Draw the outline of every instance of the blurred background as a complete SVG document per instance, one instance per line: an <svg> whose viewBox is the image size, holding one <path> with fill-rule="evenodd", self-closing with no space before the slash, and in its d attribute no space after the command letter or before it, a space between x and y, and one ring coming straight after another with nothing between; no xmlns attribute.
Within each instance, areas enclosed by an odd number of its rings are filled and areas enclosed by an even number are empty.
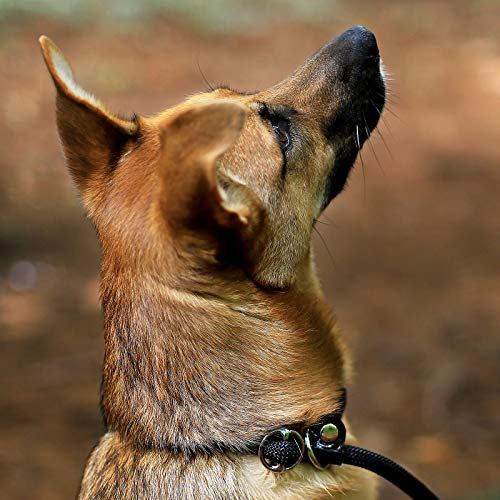
<svg viewBox="0 0 500 500"><path fill-rule="evenodd" d="M391 75L389 108L372 139L362 150L364 169L359 158L346 191L333 202L321 220L314 243L320 275L327 296L337 313L356 364L347 412L361 444L395 458L431 485L445 499L500 499L500 265L500 119L500 3L496 1L283 0L239 2L235 0L150 0L121 2L33 0L0 0L0 497L11 499L61 499L74 497L87 455L103 430L98 406L103 340L98 295L99 248L97 238L83 212L63 163L54 120L54 89L40 55L37 37L46 33L60 45L74 66L77 80L115 111L148 115L168 107L211 84L227 83L240 90L263 89L284 77L327 40L355 24L364 24L375 32L386 67ZM403 498L397 490L383 483L382 498Z"/></svg>

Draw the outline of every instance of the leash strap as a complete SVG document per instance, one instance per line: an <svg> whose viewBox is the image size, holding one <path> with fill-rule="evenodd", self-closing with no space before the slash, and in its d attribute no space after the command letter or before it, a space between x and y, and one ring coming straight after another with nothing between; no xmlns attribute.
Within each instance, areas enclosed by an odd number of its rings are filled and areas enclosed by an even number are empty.
<svg viewBox="0 0 500 500"><path fill-rule="evenodd" d="M411 498L417 500L438 500L437 496L419 480L400 465L388 458L377 453L355 446L345 444L346 429L341 419L342 411L323 417L319 423L309 426L305 432L305 436L294 430L283 428L271 432L262 439L258 452L258 456L265 467L275 473L280 473L290 469L307 459L318 469L325 469L332 465L346 464L366 469L377 474L390 482L404 492ZM345 406L345 391L342 398Z"/></svg>

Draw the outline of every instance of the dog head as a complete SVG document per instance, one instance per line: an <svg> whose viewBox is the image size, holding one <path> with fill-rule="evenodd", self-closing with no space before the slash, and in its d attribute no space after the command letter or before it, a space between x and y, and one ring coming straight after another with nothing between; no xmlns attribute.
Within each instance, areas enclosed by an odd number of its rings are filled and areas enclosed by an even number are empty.
<svg viewBox="0 0 500 500"><path fill-rule="evenodd" d="M287 79L262 92L245 94L224 87L197 95L152 118L135 116L130 121L116 116L76 83L69 65L57 46L45 36L40 39L45 60L57 89L57 122L68 166L102 241L104 256L112 254L120 266L153 266L166 249L176 246L175 254L211 267L234 265L261 287L281 289L291 285L309 268L310 238L315 221L328 204L343 188L359 149L377 123L386 98L377 45L374 36L363 27L355 27L329 42L307 60Z"/></svg>

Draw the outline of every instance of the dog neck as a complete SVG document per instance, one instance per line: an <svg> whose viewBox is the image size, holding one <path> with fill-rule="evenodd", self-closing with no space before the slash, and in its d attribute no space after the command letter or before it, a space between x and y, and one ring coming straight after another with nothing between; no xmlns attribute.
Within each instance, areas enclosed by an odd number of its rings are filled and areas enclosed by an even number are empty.
<svg viewBox="0 0 500 500"><path fill-rule="evenodd" d="M205 275L197 270L197 280L159 278L151 273L138 274L123 270L111 269L104 259L102 295L105 325L105 352L102 393L102 406L107 425L143 446L191 452L224 448L242 451L254 446L269 430L284 424L316 421L323 415L337 410L339 389L345 385L344 348L335 329L335 319L323 301L309 263L301 283L282 292L264 291L239 271L225 268L222 276L207 275L204 281L198 277Z"/></svg>

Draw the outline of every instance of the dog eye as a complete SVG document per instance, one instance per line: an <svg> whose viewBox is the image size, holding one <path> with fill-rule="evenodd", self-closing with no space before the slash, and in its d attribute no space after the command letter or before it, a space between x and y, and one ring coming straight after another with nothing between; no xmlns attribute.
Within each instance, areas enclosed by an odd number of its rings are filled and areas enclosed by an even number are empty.
<svg viewBox="0 0 500 500"><path fill-rule="evenodd" d="M273 122L272 125L273 130L279 142L281 147L285 150L289 147L290 143L290 126L287 120L280 119L280 120Z"/></svg>
<svg viewBox="0 0 500 500"><path fill-rule="evenodd" d="M287 108L281 109L279 111L275 109L269 109L266 103L259 103L260 107L259 112L260 116L270 124L274 132L283 152L286 152L291 145L291 140L290 121L285 113L289 113L292 111Z"/></svg>

